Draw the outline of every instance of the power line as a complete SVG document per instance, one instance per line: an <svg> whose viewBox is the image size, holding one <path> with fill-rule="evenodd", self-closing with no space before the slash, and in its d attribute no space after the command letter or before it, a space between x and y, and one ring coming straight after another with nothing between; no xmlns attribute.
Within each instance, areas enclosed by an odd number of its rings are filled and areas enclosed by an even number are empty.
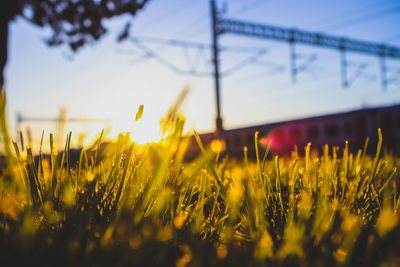
<svg viewBox="0 0 400 267"><path fill-rule="evenodd" d="M188 41L177 39L169 39L154 37L138 35L135 35L134 38L140 40L144 42L148 42L161 44L167 46L174 46L183 47L194 48L202 50L209 50L212 46L211 44L203 42ZM225 51L240 52L247 53L257 51L264 48L260 47L242 46L235 46L231 45L229 46L220 46L220 51Z"/></svg>
<svg viewBox="0 0 400 267"><path fill-rule="evenodd" d="M193 6L191 1L186 2L186 0L183 0L183 2L181 2L180 8L175 5L176 6L172 6L172 8L167 10L167 11L160 15L155 17L153 15L153 17L147 25L147 26L142 27L142 29L146 29L155 25L160 22L164 21L172 16L173 16Z"/></svg>
<svg viewBox="0 0 400 267"><path fill-rule="evenodd" d="M386 9L375 12L370 13L356 18L347 20L339 23L334 24L324 28L323 30L331 30L350 26L378 18L386 15L395 13L400 12L400 7L398 6L395 8L391 7Z"/></svg>
<svg viewBox="0 0 400 267"><path fill-rule="evenodd" d="M307 26L313 26L318 25L318 26L329 24L333 24L329 22L333 22L334 24L338 20L340 20L349 16L351 17L355 15L356 15L360 16L360 12L364 11L368 11L368 14L371 9L375 9L377 7L382 7L382 3L378 0L380 2L378 3L377 3L366 5L360 8L349 10L328 18L319 19L313 22L306 25ZM396 8L399 5L394 5L396 6L390 6Z"/></svg>
<svg viewBox="0 0 400 267"><path fill-rule="evenodd" d="M184 33L186 34L188 29L190 29L194 26L199 26L201 21L207 21L207 12L203 12L190 23L185 25L185 26L175 33L174 32L173 36L179 36ZM193 28L191 32L193 35Z"/></svg>
<svg viewBox="0 0 400 267"><path fill-rule="evenodd" d="M225 77L230 75L235 72L256 61L260 58L259 57L267 53L267 49L261 49L254 54L240 62L235 65L227 70L221 73L221 77Z"/></svg>
<svg viewBox="0 0 400 267"><path fill-rule="evenodd" d="M194 20L189 24L186 24L181 30L171 36L177 36L181 35L181 33L185 31L193 25L195 25L196 22L205 16L202 14ZM159 48L161 48L156 50L159 52L161 52L164 48L165 50L165 47L162 42ZM176 11L175 13L167 13L170 14L177 15ZM174 9L170 10L173 11L174 11ZM190 6L193 7L193 5Z"/></svg>
<svg viewBox="0 0 400 267"><path fill-rule="evenodd" d="M281 72L285 70L285 67L282 65L267 61L263 60L259 60L255 62L252 63L254 64L265 68L266 66L269 70L268 74L273 74L279 72Z"/></svg>
<svg viewBox="0 0 400 267"><path fill-rule="evenodd" d="M296 71L297 73L307 71L313 63L317 60L317 56L313 54L314 55L306 55L306 59L304 61L301 65L296 67Z"/></svg>
<svg viewBox="0 0 400 267"><path fill-rule="evenodd" d="M212 74L211 72L199 71L197 69L201 59L204 55L202 53L211 49L211 45L206 43L179 40L140 36L131 38L131 40L134 44L143 54L137 58L135 63L148 59L154 59L164 66L176 73L182 75L203 76L207 76ZM222 74L223 77L229 76L233 73L238 71L246 66L259 60L262 55L266 54L268 50L266 48L254 47L230 46L222 46L220 50L223 51L229 51L247 53L252 52L253 54L236 64L226 70ZM165 46L172 46L182 48L183 53L190 70L186 70L178 66L159 54L159 53L145 45L143 42L151 42L164 45ZM198 51L197 56L193 61L189 54L188 49L195 49ZM138 52L136 50L124 49L117 52L126 54Z"/></svg>
<svg viewBox="0 0 400 267"><path fill-rule="evenodd" d="M240 13L242 14L251 10L257 7L258 8L263 5L271 1L269 0L254 0L253 2L247 3L243 5L238 9L234 12L233 11L233 15Z"/></svg>
<svg viewBox="0 0 400 267"><path fill-rule="evenodd" d="M148 42L171 46L188 47L200 49L204 50L205 49L209 49L211 45L207 43L188 41L181 40L175 39L167 39L155 37L145 36L140 36L136 35L133 39L139 39L143 41Z"/></svg>
<svg viewBox="0 0 400 267"><path fill-rule="evenodd" d="M131 38L131 39L135 46L145 53L145 54L148 58L152 58L159 62L162 65L168 68L174 72L178 74L184 75L203 76L208 76L211 74L207 72L192 71L194 70L187 71L179 67L172 63L168 60L160 55L156 52L145 45L137 39L133 38Z"/></svg>
<svg viewBox="0 0 400 267"><path fill-rule="evenodd" d="M351 75L353 76L348 77L346 83L345 87L349 87L352 86L355 81L363 74L365 69L366 69L368 65L365 63L359 63L347 62L347 66L352 65L356 68L355 72Z"/></svg>

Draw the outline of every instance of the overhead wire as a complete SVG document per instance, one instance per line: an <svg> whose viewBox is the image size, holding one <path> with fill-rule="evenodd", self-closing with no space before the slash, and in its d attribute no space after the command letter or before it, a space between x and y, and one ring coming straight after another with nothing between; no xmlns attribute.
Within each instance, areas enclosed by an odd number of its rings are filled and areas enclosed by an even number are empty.
<svg viewBox="0 0 400 267"><path fill-rule="evenodd" d="M249 2L243 5L238 9L236 11L231 14L233 15L237 15L239 13L243 14L244 13L249 11L255 8L258 8L263 5L271 1L272 0L255 0L250 2Z"/></svg>
<svg viewBox="0 0 400 267"><path fill-rule="evenodd" d="M221 74L221 77L226 77L239 70L243 68L253 62L257 61L259 58L261 56L267 53L268 50L264 48L258 51L253 55L241 61L225 71L224 70Z"/></svg>
<svg viewBox="0 0 400 267"><path fill-rule="evenodd" d="M210 72L200 72L196 71L196 66L200 60L198 58L203 58L202 51L210 49L211 45L207 43L193 42L171 39L165 39L141 36L135 39L136 46L141 46L140 50L146 54L142 58L153 58L163 65L169 68L175 72L181 74L197 75L201 76L213 74ZM159 54L161 50L158 49L152 50L141 42L140 41L157 43L164 47L171 46L177 46L183 49L184 56L190 69L189 71L183 69L175 65ZM393 9L393 7L381 10L344 21L328 26L331 28L345 27L380 17L386 14L400 11L400 6L397 8ZM256 52L256 54L249 57L224 71L221 76L225 77L245 67L246 65L257 62L259 57L266 52L264 48L259 48L260 50ZM255 48L243 47L228 47L220 46L220 51L233 51L237 52L242 51L247 52L254 51ZM193 26L198 25L200 20L204 20L204 11L190 23L181 29L178 33L185 31ZM241 11L245 12L257 6L256 4L260 2L260 0L256 0L241 6ZM306 63L298 67L299 71L309 69L305 64L312 63L317 58L312 58L310 57ZM195 60L192 60L189 52L189 48L197 49L198 53ZM361 75L363 70L359 68L354 75L355 79ZM269 1L265 0L264 4Z"/></svg>
<svg viewBox="0 0 400 267"><path fill-rule="evenodd" d="M147 42L157 43L165 45L174 46L197 48L197 49L206 50L212 48L212 45L208 43L202 42L188 41L177 39L169 39L154 37L139 35L135 35L134 38ZM227 51L240 52L247 53L257 51L264 48L263 47L249 46L222 45L220 46L219 47L220 51Z"/></svg>
<svg viewBox="0 0 400 267"><path fill-rule="evenodd" d="M328 25L336 22L341 19L351 17L355 15L360 15L360 13L365 11L369 12L372 9L381 8L382 4L380 0L376 3L370 4L360 7L355 8L350 10L346 10L346 11L327 18L325 17L322 19L318 19L304 26L312 26L316 25L320 27L324 25Z"/></svg>
<svg viewBox="0 0 400 267"><path fill-rule="evenodd" d="M137 39L133 38L131 38L132 41L137 48L143 51L145 55L146 55L150 58L152 58L159 62L162 65L168 68L174 72L178 74L201 76L210 75L210 73L206 72L191 71L187 71L180 68L156 52L145 45Z"/></svg>
<svg viewBox="0 0 400 267"><path fill-rule="evenodd" d="M296 68L296 72L298 73L301 72L308 71L310 67L317 59L317 55L313 54L311 55L307 55L307 57L305 61L299 66Z"/></svg>
<svg viewBox="0 0 400 267"><path fill-rule="evenodd" d="M165 39L150 37L137 37L132 38L133 43L145 54L137 59L141 61L145 59L153 58L166 67L177 73L181 74L200 75L204 75L206 72L199 72L195 70L197 64L200 60L196 58L193 62L189 54L188 48L194 48L199 50L197 57L201 57L202 55L202 50L211 49L211 44L197 42L193 42L171 39ZM157 53L153 50L146 46L141 42L139 40L150 42L157 43L165 47L168 46L178 46L182 47L185 59L191 71L186 71L178 67L159 54L162 49L157 49ZM266 48L233 46L220 46L220 51L230 51L247 53L257 51L255 54L233 66L226 71L223 75L227 76L239 70L257 59L262 54L266 53ZM177 32L179 34L184 31L195 25L199 25L198 21L207 21L203 18L207 15L203 12L193 20L193 21ZM257 0L248 4L242 5L241 10L245 12L255 7L261 0ZM162 17L164 17L164 19L169 16L170 12ZM263 4L269 1L268 0L264 0Z"/></svg>
<svg viewBox="0 0 400 267"><path fill-rule="evenodd" d="M197 69L200 62L200 58L196 58L193 62L188 52L188 48L193 48L198 50L198 57L201 57L203 51L211 50L211 45L205 43L188 41L168 39L140 36L140 37L131 37L132 42L145 54L137 59L141 61L145 59L153 58L163 65L171 69L175 72L181 74L199 75L201 76L207 73L211 75L211 73L198 71ZM173 46L182 48L184 53L185 58L190 70L186 71L172 63L153 50L143 44L143 42L153 42L167 46ZM220 51L226 51L243 52L247 53L256 51L256 53L241 61L222 73L221 76L228 76L233 73L258 60L260 56L264 55L268 51L266 48L254 47L228 46L222 46ZM121 50L122 53L129 53L130 50ZM132 52L136 52L134 49Z"/></svg>
<svg viewBox="0 0 400 267"><path fill-rule="evenodd" d="M163 65L178 73L195 74L199 73L195 71L198 60L197 59L193 62L188 52L188 48L194 48L200 50L197 56L201 58L201 50L211 49L211 45L206 43L193 42L170 39L165 39L150 37L135 37L133 40L136 44L141 46L141 50L145 52L145 56L139 59L153 58ZM138 43L138 38L143 41L158 43L165 46L178 46L182 47L185 59L191 71L185 71L170 62L158 54L160 50L156 53L148 48L143 46L143 43ZM267 52L266 48L224 46L220 46L220 51L226 51L245 52L245 53L257 51L254 55L252 55L223 72L220 76L225 77L233 73L258 60L260 56ZM257 0L242 6L241 10L244 11L256 6L255 5L261 1ZM189 26L195 25L198 20L203 19L204 15L202 14L195 18ZM185 26L181 31L185 30L188 26ZM204 71L200 74L203 75ZM266 0L263 4L267 2Z"/></svg>
<svg viewBox="0 0 400 267"><path fill-rule="evenodd" d="M400 68L391 68L387 67L388 77L387 78L387 82L390 83L395 83L400 82Z"/></svg>
<svg viewBox="0 0 400 267"><path fill-rule="evenodd" d="M165 40L164 41L164 42L160 40L158 40L160 45L161 46L158 46L156 50L157 50L159 54L162 51L167 48ZM201 18L199 17L191 23L190 22L189 27L190 25L195 23L197 19ZM176 12L172 13L168 12L167 14L171 14L175 15L178 13ZM170 40L169 44L171 44L171 42L175 42ZM184 28L187 28L188 24L187 26L186 24ZM175 7L176 8L170 11L173 11L177 8ZM193 7L193 5L190 5L190 7ZM185 6L188 7L189 7L189 5ZM180 32L178 32L179 34L180 36ZM182 11L182 10L183 9L179 10ZM177 33L173 34L176 35L176 34ZM185 8L184 10L186 10Z"/></svg>
<svg viewBox="0 0 400 267"><path fill-rule="evenodd" d="M147 29L150 27L152 27L157 24L163 21L164 21L172 16L176 15L188 9L188 8L194 6L190 4L193 2L187 0L183 0L181 3L181 8L180 8L175 5L171 6L173 7L167 10L167 11L160 15L154 16L150 20L150 21L147 25L142 27L141 29Z"/></svg>
<svg viewBox="0 0 400 267"><path fill-rule="evenodd" d="M323 30L332 30L336 29L350 26L379 18L389 14L400 12L400 6L396 6L398 7L392 7L377 11L373 12L360 16L356 18L349 19L338 23L333 24L323 28Z"/></svg>
<svg viewBox="0 0 400 267"><path fill-rule="evenodd" d="M354 83L361 75L367 67L368 65L365 63L359 63L357 64L356 65L356 70L351 77L348 78L346 82L348 87L352 86Z"/></svg>
<svg viewBox="0 0 400 267"><path fill-rule="evenodd" d="M202 26L202 23L199 22L208 22L208 20L207 16L208 12L201 12L199 16L195 17L190 23L184 25L184 27L174 33L171 37L172 38L174 38L174 36L179 36L185 33L186 37L188 33L186 32L189 30L191 30L189 34L191 35L195 33L197 28L199 26ZM197 27L196 29L192 27Z"/></svg>

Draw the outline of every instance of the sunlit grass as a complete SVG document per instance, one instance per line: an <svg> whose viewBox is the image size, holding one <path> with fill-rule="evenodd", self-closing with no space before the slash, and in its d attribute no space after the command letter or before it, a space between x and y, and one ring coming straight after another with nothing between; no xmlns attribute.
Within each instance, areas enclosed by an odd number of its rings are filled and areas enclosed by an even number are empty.
<svg viewBox="0 0 400 267"><path fill-rule="evenodd" d="M122 134L105 147L102 134L89 148L81 150L79 155L72 155L70 148L71 133L67 138L64 151L59 152L54 146L54 138L50 134L50 144L44 144L35 152L29 145L10 140L5 119L5 103L1 101L1 137L4 142L4 166L0 174L0 260L11 261L16 265L69 265L73 266L100 265L170 265L174 266L241 265L300 265L304 266L351 265L399 265L400 237L400 215L399 158L381 151L381 133L375 156L366 155L366 146L356 154L349 153L347 142L342 148L325 146L321 155L312 152L311 144L305 148L305 156L299 156L296 150L288 157L270 156L269 146L262 146L255 132L256 162L249 161L248 150L244 148L243 160L233 160L220 156L226 144L222 141L213 141L209 146L202 143L201 137L194 133L201 154L191 162L183 161L192 138L183 134L185 118L178 112L184 93L161 121L162 139L158 143L136 146L129 134ZM51 152L48 157L41 152L45 145L49 146ZM142 106L134 118L139 120L143 111Z"/></svg>

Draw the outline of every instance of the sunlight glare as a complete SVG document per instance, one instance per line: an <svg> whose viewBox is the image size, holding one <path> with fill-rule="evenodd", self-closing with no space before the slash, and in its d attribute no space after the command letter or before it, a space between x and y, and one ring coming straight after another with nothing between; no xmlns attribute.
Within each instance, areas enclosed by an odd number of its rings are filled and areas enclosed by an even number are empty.
<svg viewBox="0 0 400 267"><path fill-rule="evenodd" d="M130 132L132 141L139 144L144 144L154 142L159 142L161 137L160 138L159 122L156 120L151 120L150 118L146 118L146 113L143 113L143 117L137 121L133 118L130 120L126 120L125 118L121 118L113 119L113 126L109 136L110 138L115 139L119 133L124 132Z"/></svg>

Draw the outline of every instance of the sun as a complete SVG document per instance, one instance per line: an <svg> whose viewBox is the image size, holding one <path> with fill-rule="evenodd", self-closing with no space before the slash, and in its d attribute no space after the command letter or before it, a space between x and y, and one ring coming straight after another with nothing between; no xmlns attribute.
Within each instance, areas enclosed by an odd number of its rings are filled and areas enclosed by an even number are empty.
<svg viewBox="0 0 400 267"><path fill-rule="evenodd" d="M144 144L156 142L159 142L161 138L160 133L159 121L146 117L144 114L142 119L135 120L135 116L133 119L119 118L113 119L111 129L109 134L109 138L115 139L120 133L129 132L131 137L131 141L132 141L138 144Z"/></svg>

